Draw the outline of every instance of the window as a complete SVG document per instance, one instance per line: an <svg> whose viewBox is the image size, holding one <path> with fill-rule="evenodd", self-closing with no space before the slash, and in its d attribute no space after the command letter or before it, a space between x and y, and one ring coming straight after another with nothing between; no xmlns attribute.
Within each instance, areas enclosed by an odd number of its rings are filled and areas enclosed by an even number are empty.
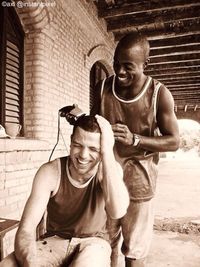
<svg viewBox="0 0 200 267"><path fill-rule="evenodd" d="M23 52L24 48L24 33L15 9L12 7L2 7L1 5L0 10L0 71L0 123L4 126L6 122L17 123L23 125L23 74L24 56Z"/></svg>
<svg viewBox="0 0 200 267"><path fill-rule="evenodd" d="M90 108L92 107L94 99L95 91L95 87L99 81L104 79L105 78L109 76L109 74L106 68L101 62L97 61L92 67L90 73Z"/></svg>

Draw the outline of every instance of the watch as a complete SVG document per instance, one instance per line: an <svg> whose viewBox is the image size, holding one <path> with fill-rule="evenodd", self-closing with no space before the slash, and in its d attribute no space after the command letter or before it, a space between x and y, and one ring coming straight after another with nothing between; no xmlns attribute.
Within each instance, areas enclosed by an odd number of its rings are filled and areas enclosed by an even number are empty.
<svg viewBox="0 0 200 267"><path fill-rule="evenodd" d="M140 138L137 134L133 134L133 142L132 146L134 146L134 147L138 146L138 145L140 142Z"/></svg>

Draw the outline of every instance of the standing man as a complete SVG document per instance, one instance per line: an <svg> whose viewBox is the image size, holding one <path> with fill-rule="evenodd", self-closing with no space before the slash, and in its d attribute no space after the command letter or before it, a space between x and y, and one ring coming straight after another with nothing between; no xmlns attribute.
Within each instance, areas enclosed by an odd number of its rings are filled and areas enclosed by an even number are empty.
<svg viewBox="0 0 200 267"><path fill-rule="evenodd" d="M129 198L127 190L123 180L123 173L120 165L116 162L113 151L114 139L112 129L108 121L102 117L97 115L96 118L92 116L82 116L76 121L71 138L70 155L66 157L60 158L47 163L41 166L36 175L34 180L31 194L26 204L15 241L15 253L3 260L0 264L1 267L57 267L61 266L70 267L110 267L110 258L111 250L106 226L107 216L107 212L113 219L121 218L126 212L129 202ZM46 209L47 206L47 229L46 238L40 241L35 242L36 228L42 217Z"/></svg>
<svg viewBox="0 0 200 267"><path fill-rule="evenodd" d="M145 37L138 33L130 33L122 38L117 45L114 56L114 69L115 75L108 78L98 85L97 92L97 96L91 114L97 113L103 116L111 123L115 139L115 148L117 157L123 168L124 174L124 180L128 188L130 199L130 204L127 213L121 221L123 239L122 251L125 256L126 267L134 267L145 266L145 259L149 250L153 229L153 199L156 187L157 171L157 166L159 158L159 152L177 150L179 146L179 133L177 121L174 111L174 103L173 98L169 90L162 84L156 80L144 74L144 70L148 64L149 58L149 43Z"/></svg>

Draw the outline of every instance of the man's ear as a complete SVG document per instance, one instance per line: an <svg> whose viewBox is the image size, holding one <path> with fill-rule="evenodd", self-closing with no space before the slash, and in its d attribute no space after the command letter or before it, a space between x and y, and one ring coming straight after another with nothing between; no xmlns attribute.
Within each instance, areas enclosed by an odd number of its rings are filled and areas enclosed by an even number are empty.
<svg viewBox="0 0 200 267"><path fill-rule="evenodd" d="M144 65L143 63L144 69L145 69L150 61L150 58L148 58L144 63Z"/></svg>

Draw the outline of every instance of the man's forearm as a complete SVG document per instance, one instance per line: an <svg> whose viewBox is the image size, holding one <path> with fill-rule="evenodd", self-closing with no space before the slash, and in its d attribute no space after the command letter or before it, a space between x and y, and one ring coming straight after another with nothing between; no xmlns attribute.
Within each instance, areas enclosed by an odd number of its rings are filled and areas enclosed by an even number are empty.
<svg viewBox="0 0 200 267"><path fill-rule="evenodd" d="M125 215L127 208L129 204L129 197L127 189L123 181L123 174L122 170L119 165L116 161L114 156L113 153L106 153L104 154L102 164L103 162L103 184L104 194L106 199L107 207L109 215L113 218L120 218Z"/></svg>
<svg viewBox="0 0 200 267"><path fill-rule="evenodd" d="M145 150L147 150L155 152L162 152L171 151L175 151L179 148L179 144L180 140L179 141L179 136L175 137L176 136L164 136L152 137L140 136L139 135L140 139L139 147Z"/></svg>
<svg viewBox="0 0 200 267"><path fill-rule="evenodd" d="M36 248L35 233L30 233L25 230L21 230L21 229L17 232L15 242L15 254L17 259L20 266L21 267L36 267Z"/></svg>

